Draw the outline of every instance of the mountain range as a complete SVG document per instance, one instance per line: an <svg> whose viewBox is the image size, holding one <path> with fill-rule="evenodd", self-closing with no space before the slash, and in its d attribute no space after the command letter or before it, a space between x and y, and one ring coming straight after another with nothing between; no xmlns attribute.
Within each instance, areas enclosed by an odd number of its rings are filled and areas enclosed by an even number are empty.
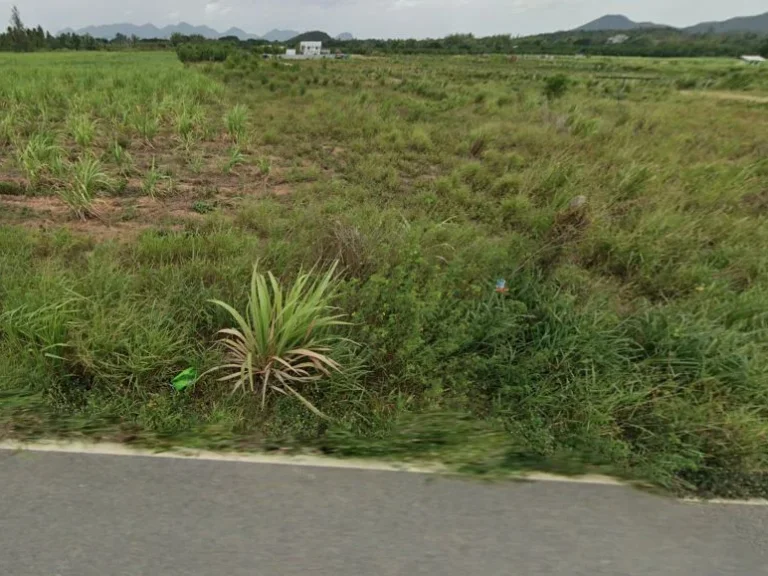
<svg viewBox="0 0 768 576"><path fill-rule="evenodd" d="M239 28L234 27L222 32L206 26L196 26L183 22L171 25L160 28L152 24L137 25L128 23L123 23L84 27L75 31L69 28L59 33L69 33L76 32L81 35L88 34L96 38L113 39L119 34L129 37L135 36L141 39L162 38L169 38L176 33L187 35L200 35L206 38L215 39L230 36L234 36L241 40L266 40L272 42L286 42L301 35L300 31L275 29L261 36L247 32ZM704 22L688 27L681 28L650 22L636 22L624 15L607 15L577 28L576 31L626 31L646 29L670 29L692 34L707 33L751 32L768 34L768 12L760 15L734 18L723 21ZM343 33L336 37L340 40L353 40L353 34Z"/></svg>
<svg viewBox="0 0 768 576"><path fill-rule="evenodd" d="M578 31L624 31L659 28L676 29L683 32L694 34L710 33L751 32L768 34L768 13L760 15L734 18L723 21L713 22L704 22L688 27L681 28L649 22L635 22L623 15L607 15L577 28Z"/></svg>
<svg viewBox="0 0 768 576"><path fill-rule="evenodd" d="M262 36L246 32L239 28L233 27L223 32L218 31L207 26L194 26L183 21L175 25L171 25L160 28L152 24L137 25L128 23L122 23L93 26L89 26L75 30L68 28L60 31L60 33L76 33L82 35L87 34L95 38L102 38L110 40L121 34L127 37L135 36L141 39L163 38L168 40L173 34L192 35L198 35L212 39L233 36L241 40L266 40L272 42L285 42L299 36L301 32L293 30L284 30L274 29ZM338 38L344 40L354 39L351 33L342 33Z"/></svg>

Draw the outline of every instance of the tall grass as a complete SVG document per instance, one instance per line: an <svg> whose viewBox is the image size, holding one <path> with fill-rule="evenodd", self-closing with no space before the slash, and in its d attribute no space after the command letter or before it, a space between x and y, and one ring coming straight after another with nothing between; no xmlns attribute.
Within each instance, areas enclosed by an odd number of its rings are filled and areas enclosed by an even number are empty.
<svg viewBox="0 0 768 576"><path fill-rule="evenodd" d="M18 149L17 158L18 163L32 187L39 185L46 177L55 176L61 174L63 159L63 149L55 143L49 134L38 133L31 136L24 146Z"/></svg>
<svg viewBox="0 0 768 576"><path fill-rule="evenodd" d="M138 110L134 118L133 125L139 136L148 142L152 142L158 133L160 126L160 121L156 112L152 110L144 111Z"/></svg>
<svg viewBox="0 0 768 576"><path fill-rule="evenodd" d="M80 218L84 219L89 216L98 216L98 212L94 207L94 202L97 192L110 189L113 185L112 181L104 171L100 162L95 158L88 156L82 156L72 167L72 180L70 185L57 189L57 194L68 206L73 213Z"/></svg>
<svg viewBox="0 0 768 576"><path fill-rule="evenodd" d="M169 192L173 186L173 182L171 177L157 167L155 157L153 156L150 168L145 175L142 185L142 189L144 193L154 199L160 195Z"/></svg>
<svg viewBox="0 0 768 576"><path fill-rule="evenodd" d="M70 134L79 147L86 148L92 144L96 135L97 124L94 120L84 115L74 115L68 121L68 125Z"/></svg>
<svg viewBox="0 0 768 576"><path fill-rule="evenodd" d="M238 143L242 142L246 135L247 130L248 110L244 105L238 104L231 109L226 115L225 120L228 133L231 139Z"/></svg>

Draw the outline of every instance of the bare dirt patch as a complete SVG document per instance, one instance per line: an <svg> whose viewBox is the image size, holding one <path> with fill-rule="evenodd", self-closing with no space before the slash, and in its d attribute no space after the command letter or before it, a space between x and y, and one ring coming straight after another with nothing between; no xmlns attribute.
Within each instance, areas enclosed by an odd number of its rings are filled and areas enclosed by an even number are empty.
<svg viewBox="0 0 768 576"><path fill-rule="evenodd" d="M288 196L292 191L292 185L287 183L271 184L265 187L259 182L250 187L215 188L210 194L202 194L205 190L194 184L181 184L175 187L174 196L153 198L146 196L101 197L95 200L93 206L94 216L84 220L78 219L61 199L55 196L21 196L0 194L0 221L29 228L46 230L64 228L76 233L87 235L97 241L133 239L147 229L183 229L186 225L203 222L210 211L229 217L236 213L243 201L255 197L272 195L282 197Z"/></svg>

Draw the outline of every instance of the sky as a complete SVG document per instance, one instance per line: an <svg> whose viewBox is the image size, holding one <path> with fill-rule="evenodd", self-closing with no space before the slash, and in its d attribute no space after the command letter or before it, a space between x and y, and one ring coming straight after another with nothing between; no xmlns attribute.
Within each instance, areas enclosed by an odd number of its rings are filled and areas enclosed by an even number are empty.
<svg viewBox="0 0 768 576"><path fill-rule="evenodd" d="M262 34L274 28L302 31L322 30L334 35L347 31L359 38L441 37L453 33L472 33L476 35L506 34L523 35L571 29L606 14L623 14L637 21L648 21L677 26L692 25L701 22L762 13L768 10L767 0L579 0L101 0L0 0L0 15L4 12L9 15L12 3L19 7L23 21L28 26L40 25L54 33L69 26L76 29L89 25L125 22L163 26L183 21L195 25L206 25L223 32L233 25L251 33Z"/></svg>

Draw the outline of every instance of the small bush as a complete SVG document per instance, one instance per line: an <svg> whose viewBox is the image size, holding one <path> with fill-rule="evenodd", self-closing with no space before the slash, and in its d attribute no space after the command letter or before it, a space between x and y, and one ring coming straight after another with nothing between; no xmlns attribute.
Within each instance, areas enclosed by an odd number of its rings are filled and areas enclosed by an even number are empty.
<svg viewBox="0 0 768 576"><path fill-rule="evenodd" d="M185 43L180 45L175 50L180 61L184 63L209 61L210 62L225 62L234 49L231 45L213 41L205 42Z"/></svg>
<svg viewBox="0 0 768 576"><path fill-rule="evenodd" d="M567 93L571 82L568 76L560 74L548 77L545 81L544 88L544 95L550 100L559 99Z"/></svg>

